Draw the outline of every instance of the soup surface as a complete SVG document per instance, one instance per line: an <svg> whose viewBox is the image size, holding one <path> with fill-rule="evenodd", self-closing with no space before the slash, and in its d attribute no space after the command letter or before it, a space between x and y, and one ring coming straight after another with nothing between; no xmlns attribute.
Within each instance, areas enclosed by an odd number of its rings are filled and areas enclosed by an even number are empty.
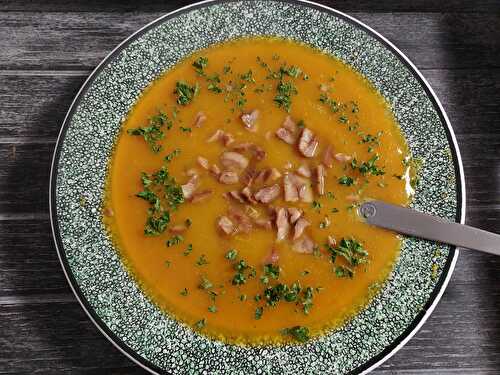
<svg viewBox="0 0 500 375"><path fill-rule="evenodd" d="M415 181L412 162L404 140L386 102L362 76L338 60L302 44L277 38L251 38L231 41L202 50L179 63L147 88L124 122L110 167L104 218L127 266L150 297L168 313L203 333L231 342L250 344L304 340L338 326L368 302L388 275L399 251L400 240L394 233L368 226L358 219L356 207L364 199L379 199L402 205L407 204Z"/></svg>

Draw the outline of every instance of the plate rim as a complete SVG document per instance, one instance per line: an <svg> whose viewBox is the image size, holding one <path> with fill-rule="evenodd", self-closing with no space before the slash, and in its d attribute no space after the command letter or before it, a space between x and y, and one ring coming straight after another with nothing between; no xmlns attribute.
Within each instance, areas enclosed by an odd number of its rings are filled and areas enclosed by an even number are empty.
<svg viewBox="0 0 500 375"><path fill-rule="evenodd" d="M102 69L106 66L129 44L161 22L193 9L205 7L220 3L247 1L254 0L203 0L173 10L153 20L132 33L108 53L93 70L79 89L70 105L62 123L54 148L50 169L49 188L49 213L52 235L57 255L65 276L70 287L77 300L91 321L98 329L118 350L135 363L149 372L155 374L169 374L167 370L161 368L138 354L105 325L85 298L72 272L65 254L57 222L57 213L55 201L56 193L57 167L60 157L62 145L71 119L82 98ZM364 31L369 35L377 40L405 65L424 90L442 123L446 124L445 131L452 153L456 184L457 211L454 221L465 224L466 196L465 179L461 155L456 137L448 117L440 101L431 86L419 70L404 53L385 37L366 24L352 16L328 6L308 0L274 0L278 2L295 4L324 11L341 19ZM420 329L430 316L440 300L451 278L459 255L458 247L452 246L439 279L424 306L402 333L389 345L383 350L358 367L348 373L353 374L366 374L378 367L399 351Z"/></svg>

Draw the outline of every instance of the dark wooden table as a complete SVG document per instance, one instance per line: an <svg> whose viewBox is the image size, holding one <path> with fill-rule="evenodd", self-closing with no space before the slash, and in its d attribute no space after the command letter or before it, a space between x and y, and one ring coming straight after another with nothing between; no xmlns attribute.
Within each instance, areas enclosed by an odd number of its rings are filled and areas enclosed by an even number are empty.
<svg viewBox="0 0 500 375"><path fill-rule="evenodd" d="M140 374L145 373L120 353L102 336L88 319L70 291L57 258L51 236L48 212L48 186L49 166L56 137L71 100L90 72L108 52L132 32L161 15L190 1L159 1L35 0L27 1L1 0L0 5L0 374ZM500 0L410 0L402 1L340 0L322 2L353 15L387 37L411 59L429 81L444 105L456 133L463 158L467 187L467 223L500 233ZM449 286L434 313L416 336L400 351L375 372L383 374L500 374L500 258L463 250L460 255L456 269Z"/></svg>

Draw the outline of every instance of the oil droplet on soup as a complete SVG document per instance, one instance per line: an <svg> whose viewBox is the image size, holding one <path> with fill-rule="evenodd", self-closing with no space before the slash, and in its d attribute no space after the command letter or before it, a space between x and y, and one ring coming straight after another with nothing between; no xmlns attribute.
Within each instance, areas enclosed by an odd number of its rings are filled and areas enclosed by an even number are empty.
<svg viewBox="0 0 500 375"><path fill-rule="evenodd" d="M386 102L362 76L338 60L305 45L277 38L252 38L232 41L202 50L182 61L151 84L144 92L124 122L110 166L107 196L105 220L126 264L146 293L166 312L205 334L231 342L250 344L275 342L302 341L338 326L367 303L387 277L398 254L400 241L396 234L366 225L357 218L356 207L364 199L379 199L402 205L408 204L408 186L415 186L416 180L406 144Z"/></svg>

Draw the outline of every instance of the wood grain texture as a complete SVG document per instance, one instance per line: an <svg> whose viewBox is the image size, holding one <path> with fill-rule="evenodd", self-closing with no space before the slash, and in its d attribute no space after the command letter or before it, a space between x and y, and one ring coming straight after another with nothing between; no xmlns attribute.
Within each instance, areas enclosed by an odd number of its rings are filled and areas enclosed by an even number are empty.
<svg viewBox="0 0 500 375"><path fill-rule="evenodd" d="M92 69L119 43L136 30L160 16L164 12L138 13L94 12L73 12L69 13L55 12L42 13L32 12L0 12L0 69L46 69L71 70ZM379 32L407 52L408 56L419 68L427 69L481 67L485 68L500 67L498 60L499 39L493 36L500 34L500 12L479 14L446 13L350 13Z"/></svg>
<svg viewBox="0 0 500 375"><path fill-rule="evenodd" d="M142 374L146 373L120 353L98 332L77 303L67 284L52 243L48 218L48 174L53 146L69 104L88 74L107 53L132 32L162 14L191 1L146 0L139 3L130 1L4 0L0 5L0 374ZM441 100L453 124L462 153L467 185L467 223L492 231L500 231L500 6L499 0L472 1L450 0L443 1L427 0L403 1L338 0L322 2L349 12L393 41L421 69ZM374 372L382 374L500 374L500 299L500 258L463 250L450 284L437 308L418 334L398 353Z"/></svg>
<svg viewBox="0 0 500 375"><path fill-rule="evenodd" d="M155 11L168 12L182 6L188 5L194 1L187 0L150 0L138 2L133 0L115 1L87 0L77 0L73 1L61 0L29 0L25 1L13 0L3 0L0 4L0 11L24 11L30 9L46 12L56 11L61 12L75 11L80 12L93 12L97 11L116 12L136 12L140 6L140 11ZM431 0L415 0L411 1L391 0L382 1L362 0L355 1L349 0L316 0L317 2L342 11L349 11L382 12L386 11L397 12L450 12L487 13L500 11L500 5L498 1L494 0L470 1L460 0L449 0L442 2Z"/></svg>

